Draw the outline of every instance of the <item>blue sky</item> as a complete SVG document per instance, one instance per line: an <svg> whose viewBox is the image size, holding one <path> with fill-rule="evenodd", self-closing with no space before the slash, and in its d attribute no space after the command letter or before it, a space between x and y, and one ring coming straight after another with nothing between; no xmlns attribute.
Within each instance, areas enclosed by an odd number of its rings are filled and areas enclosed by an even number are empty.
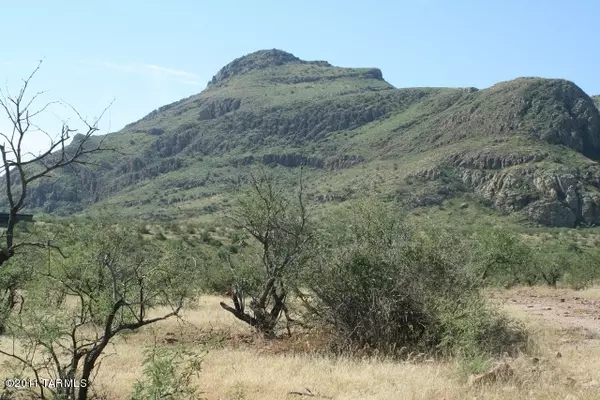
<svg viewBox="0 0 600 400"><path fill-rule="evenodd" d="M280 48L306 60L326 60L335 65L351 67L379 67L386 80L397 87L424 86L472 86L483 88L500 81L522 76L537 76L571 79L589 94L600 94L600 37L598 29L600 2L593 0L481 0L343 1L321 0L287 1L240 0L220 1L182 0L60 1L31 0L3 2L0 20L0 76L13 91L42 58L44 62L32 85L32 91L47 91L42 100L63 99L72 104L85 116L93 119L114 97L115 101L101 126L102 132L118 130L160 106L199 92L220 68L235 58L260 49ZM44 128L56 131L62 118L73 117L66 109L55 107L39 121ZM42 138L33 134L27 144L27 149L36 152L46 144ZM0 130L8 128L5 119L0 116Z"/></svg>

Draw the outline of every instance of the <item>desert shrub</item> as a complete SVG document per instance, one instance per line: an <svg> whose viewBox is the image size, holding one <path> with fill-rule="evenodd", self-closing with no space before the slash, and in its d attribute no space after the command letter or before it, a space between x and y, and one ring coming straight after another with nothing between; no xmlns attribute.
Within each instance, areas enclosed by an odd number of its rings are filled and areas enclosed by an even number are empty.
<svg viewBox="0 0 600 400"><path fill-rule="evenodd" d="M462 315L457 316L453 310L446 310L438 314L442 319L439 332L441 339L436 348L443 354L457 356L469 360L476 359L482 357L496 356L506 353L514 355L527 350L529 337L523 325L511 319L497 310L488 306L481 296L472 296L462 307Z"/></svg>
<svg viewBox="0 0 600 400"><path fill-rule="evenodd" d="M222 255L221 258L221 262L217 261L217 257L213 256L210 262L204 264L202 272L203 280L203 291L212 294L219 294L221 295L230 291L231 287L234 282L234 277L231 271L226 264L222 262Z"/></svg>
<svg viewBox="0 0 600 400"><path fill-rule="evenodd" d="M158 232L156 236L156 239L159 240L163 241L167 240L167 238L163 232Z"/></svg>
<svg viewBox="0 0 600 400"><path fill-rule="evenodd" d="M515 352L524 347L526 336L522 329L488 307L480 293L481 282L468 266L468 246L457 235L437 227L423 226L410 226L403 222L401 217L381 205L362 204L348 213L349 218L329 222L329 235L322 240L331 250L322 249L320 261L306 277L309 289L300 293L309 311L308 316L328 326L335 336L336 350L343 351L372 348L381 354L396 356L415 351L443 356L461 355L472 357L482 354L496 354L504 352Z"/></svg>
<svg viewBox="0 0 600 400"><path fill-rule="evenodd" d="M583 255L581 250L561 241L554 240L550 242L539 245L535 248L533 261L534 269L540 283L544 283L550 286L556 287L559 282L563 282L565 277L573 269L579 269L581 261L583 261Z"/></svg>
<svg viewBox="0 0 600 400"><path fill-rule="evenodd" d="M160 347L155 344L145 350L144 367L144 379L135 382L131 396L132 400L160 399L195 400L200 399L198 390L191 383L192 378L200 373L202 358L195 353L180 347L173 348L167 347Z"/></svg>
<svg viewBox="0 0 600 400"><path fill-rule="evenodd" d="M582 289L596 285L600 280L600 250L596 248L590 250L577 252L572 252L564 257L565 269L563 280L564 283L576 289Z"/></svg>
<svg viewBox="0 0 600 400"><path fill-rule="evenodd" d="M220 252L230 268L235 283L232 288L230 303L220 302L221 307L263 334L267 338L276 338L280 317L285 316L287 331L291 336L290 323L295 321L290 317L289 295L293 292L298 282L298 278L307 265L313 253L314 235L313 218L305 199L302 169L299 176L297 190L291 191L274 175L262 167L248 177L250 183L249 188L243 190L227 218L232 222L235 229L252 238L252 244L234 258L225 251Z"/></svg>
<svg viewBox="0 0 600 400"><path fill-rule="evenodd" d="M206 243L207 243L212 239L211 235L209 231L203 231L201 234L201 240Z"/></svg>
<svg viewBox="0 0 600 400"><path fill-rule="evenodd" d="M533 248L529 245L514 231L501 227L487 227L477 230L471 239L471 252L470 264L473 271L481 280L483 284L511 286L518 284L534 285L542 279L535 257Z"/></svg>
<svg viewBox="0 0 600 400"><path fill-rule="evenodd" d="M566 239L554 231L550 239L534 241L528 241L516 231L500 227L485 227L477 230L471 238L472 257L470 259L470 264L473 271L482 281L486 285L497 285L510 286L520 284L529 285L544 284L555 287L559 284L565 284L577 289L592 285L600 279L600 253L595 249L583 249L576 245L572 240Z"/></svg>

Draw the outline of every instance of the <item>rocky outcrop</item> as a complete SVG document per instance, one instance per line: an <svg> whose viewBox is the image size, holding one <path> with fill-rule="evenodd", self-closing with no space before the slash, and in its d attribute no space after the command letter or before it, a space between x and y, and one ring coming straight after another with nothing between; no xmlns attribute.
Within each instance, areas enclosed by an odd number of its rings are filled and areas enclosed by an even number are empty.
<svg viewBox="0 0 600 400"><path fill-rule="evenodd" d="M145 159L152 160L157 156L163 158L165 158L176 155L183 151L186 147L190 145L198 133L200 128L194 123L188 123L180 126L175 132L170 135L159 136L152 144L142 157Z"/></svg>
<svg viewBox="0 0 600 400"><path fill-rule="evenodd" d="M200 101L201 105L198 112L198 118L196 118L200 121L207 120L217 118L228 113L236 110L240 108L241 104L241 100L232 98L227 98L223 99L211 99L207 101Z"/></svg>
<svg viewBox="0 0 600 400"><path fill-rule="evenodd" d="M290 63L297 63L302 61L290 53L275 49L271 50L263 50L252 53L236 59L222 68L212 79L209 83L209 86L218 84L224 81L228 78L234 75L240 75L252 70L282 65Z"/></svg>
<svg viewBox="0 0 600 400"><path fill-rule="evenodd" d="M422 193L418 196L414 196L410 204L416 206L441 204L442 201L456 195L456 191L472 191L486 204L506 212L518 212L531 221L544 226L567 227L600 225L600 164L590 163L586 166L578 168L555 164L551 167L548 163L540 164L536 163L548 158L547 154L540 153L527 156L513 155L495 155L485 152L478 155L453 155L437 166L425 169L406 177L405 182L411 184L415 179L422 183L417 187ZM439 189L441 184L447 188L447 193Z"/></svg>
<svg viewBox="0 0 600 400"><path fill-rule="evenodd" d="M211 80L208 84L209 87L221 84L231 77L248 73L250 71L279 66L287 64L307 64L322 67L332 67L331 64L325 61L306 61L302 60L290 53L280 50L272 49L258 51L236 59L222 68ZM357 69L355 74L351 77L358 77L383 81L383 75L381 70L377 68L370 68L368 69ZM311 77L300 77L291 76L285 77L272 78L279 83L291 83L312 82ZM335 79L351 76L337 75L330 78ZM316 80L325 79L324 77L317 77Z"/></svg>
<svg viewBox="0 0 600 400"><path fill-rule="evenodd" d="M465 168L490 169L501 169L516 165L534 162L538 162L544 160L548 155L546 152L540 152L535 154L515 155L501 155L486 152L469 155L457 154L449 157L450 163L456 167Z"/></svg>
<svg viewBox="0 0 600 400"><path fill-rule="evenodd" d="M276 49L269 50L261 50L236 59L222 68L212 79L209 83L209 86L213 85L217 85L223 82L232 76L244 74L250 71L283 65L292 63L305 64L311 64L319 66L329 67L332 65L325 61L313 61L311 62L302 60L290 53Z"/></svg>
<svg viewBox="0 0 600 400"><path fill-rule="evenodd" d="M305 157L300 155L294 154L267 154L262 157L262 162L267 165L281 165L286 167L290 167L307 166L317 168L323 168L325 163L322 159L314 157Z"/></svg>
<svg viewBox="0 0 600 400"><path fill-rule="evenodd" d="M230 163L234 166L248 165L258 161L268 165L279 165L287 167L294 167L305 166L313 168L330 170L348 168L365 160L361 156L351 155L345 155L330 157L325 159L317 157L308 157L297 154L266 154L261 157L249 156L239 159L234 160Z"/></svg>
<svg viewBox="0 0 600 400"><path fill-rule="evenodd" d="M382 81L384 80L382 72L379 68L370 68L365 72L364 77L367 78L374 79Z"/></svg>
<svg viewBox="0 0 600 400"><path fill-rule="evenodd" d="M326 133L357 128L373 121L384 118L394 109L395 105L383 98L378 104L365 107L360 104L352 105L346 108L330 108L323 105L317 106L310 105L291 115L282 113L276 111L259 115L253 112L240 110L223 118L227 118L222 123L222 127L229 132L241 134L248 131L258 131L262 137L275 136L283 136L290 140L302 141L317 138Z"/></svg>
<svg viewBox="0 0 600 400"><path fill-rule="evenodd" d="M523 102L519 114L524 118L524 123L534 119L542 119L547 121L546 125L539 124L527 127L528 132L552 144L562 144L593 159L600 159L600 114L593 101L584 91L572 82L565 80L538 79L532 78L521 91Z"/></svg>
<svg viewBox="0 0 600 400"><path fill-rule="evenodd" d="M589 187L585 178L576 171L551 171L531 167L527 168L511 168L497 172L487 173L480 170L466 169L462 170L463 182L483 198L490 201L499 209L510 211L522 211L527 218L544 226L569 227L580 225L588 226L600 224L600 195L597 191L598 187Z"/></svg>
<svg viewBox="0 0 600 400"><path fill-rule="evenodd" d="M342 79L351 79L355 78L364 79L374 79L383 81L383 75L381 70L377 68L372 68L368 69L356 69L351 72L338 74L329 76L277 76L271 77L268 81L273 83L286 84L290 84L307 83L327 81Z"/></svg>
<svg viewBox="0 0 600 400"><path fill-rule="evenodd" d="M152 128L147 131L147 133L150 135L155 136L159 136L163 134L164 134L164 129L158 128Z"/></svg>
<svg viewBox="0 0 600 400"><path fill-rule="evenodd" d="M516 134L541 140L547 143L566 146L594 160L600 160L600 113L593 100L574 83L566 80L533 78L520 78L514 80L500 83L491 87L470 94L468 98L453 102L445 112L434 115L427 122L434 134L429 133L423 136L421 140L430 142L432 146L441 146L476 136L500 138Z"/></svg>
<svg viewBox="0 0 600 400"><path fill-rule="evenodd" d="M531 204L527 210L527 216L532 220L546 226L563 227L574 227L577 221L577 216L572 209L571 209L565 204L558 201L543 200Z"/></svg>
<svg viewBox="0 0 600 400"><path fill-rule="evenodd" d="M325 160L325 168L332 170L338 169L349 168L360 163L364 161L364 159L362 156L352 155L343 155L339 156L330 157Z"/></svg>

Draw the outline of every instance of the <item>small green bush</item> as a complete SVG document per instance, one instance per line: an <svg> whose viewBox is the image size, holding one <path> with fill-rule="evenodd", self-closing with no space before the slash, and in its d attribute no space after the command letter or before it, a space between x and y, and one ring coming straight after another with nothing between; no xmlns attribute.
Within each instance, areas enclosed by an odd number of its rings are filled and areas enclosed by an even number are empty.
<svg viewBox="0 0 600 400"><path fill-rule="evenodd" d="M163 399L182 400L195 400L200 399L198 390L192 386L191 381L192 377L198 375L201 369L202 358L196 354L179 347L174 348L164 347L160 347L155 345L145 350L144 369L144 379L137 381L134 385L131 400Z"/></svg>
<svg viewBox="0 0 600 400"><path fill-rule="evenodd" d="M167 240L167 238L163 232L159 232L156 236L157 239L163 241Z"/></svg>
<svg viewBox="0 0 600 400"><path fill-rule="evenodd" d="M579 252L575 254L572 253L565 257L567 265L567 269L564 274L563 279L564 283L576 289L582 289L596 285L600 282L600 251L596 248L590 250Z"/></svg>

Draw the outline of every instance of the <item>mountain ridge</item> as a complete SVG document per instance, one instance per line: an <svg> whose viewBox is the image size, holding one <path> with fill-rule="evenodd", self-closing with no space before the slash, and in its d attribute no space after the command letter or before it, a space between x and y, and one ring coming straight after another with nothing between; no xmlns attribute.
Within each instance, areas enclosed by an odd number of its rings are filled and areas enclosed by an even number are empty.
<svg viewBox="0 0 600 400"><path fill-rule="evenodd" d="M283 176L302 164L309 167L310 196L326 203L373 195L382 196L414 206L428 206L470 192L502 211L517 213L533 223L552 226L594 225L600 222L600 174L596 162L600 157L600 116L597 97L592 98L570 80L526 77L500 82L488 88L396 88L385 81L379 68L338 68L324 61L303 61L292 54L277 49L257 51L236 59L219 70L203 92L164 106L106 137L105 143L128 149L129 156L97 155L100 167L78 169L58 175L58 181L46 180L31 191L30 208L50 212L73 213L101 203L115 205L132 215L188 217L226 206L222 200L251 163L278 165Z"/></svg>

